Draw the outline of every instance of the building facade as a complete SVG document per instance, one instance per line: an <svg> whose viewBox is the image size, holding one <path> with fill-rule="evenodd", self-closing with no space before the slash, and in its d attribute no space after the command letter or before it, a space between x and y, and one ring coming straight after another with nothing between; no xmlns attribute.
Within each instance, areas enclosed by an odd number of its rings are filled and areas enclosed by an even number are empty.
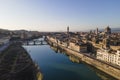
<svg viewBox="0 0 120 80"><path fill-rule="evenodd" d="M101 49L97 51L97 56L96 54L97 59L110 63L120 66L120 49L116 51L112 51Z"/></svg>
<svg viewBox="0 0 120 80"><path fill-rule="evenodd" d="M79 44L72 42L70 42L68 48L75 51L80 52L87 52L87 45L83 44Z"/></svg>

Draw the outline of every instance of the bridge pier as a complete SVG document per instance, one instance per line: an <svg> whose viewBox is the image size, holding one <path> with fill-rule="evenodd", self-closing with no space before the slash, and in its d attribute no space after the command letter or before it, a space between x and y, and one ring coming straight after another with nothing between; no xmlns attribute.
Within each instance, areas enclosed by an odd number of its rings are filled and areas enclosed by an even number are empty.
<svg viewBox="0 0 120 80"><path fill-rule="evenodd" d="M33 45L37 44L36 43L36 41L33 41Z"/></svg>
<svg viewBox="0 0 120 80"><path fill-rule="evenodd" d="M27 40L27 45L29 45L29 42Z"/></svg>
<svg viewBox="0 0 120 80"><path fill-rule="evenodd" d="M43 41L41 41L41 45L43 45Z"/></svg>
<svg viewBox="0 0 120 80"><path fill-rule="evenodd" d="M25 45L42 45L47 44L46 42L45 44L43 40L34 40L32 41L25 41Z"/></svg>

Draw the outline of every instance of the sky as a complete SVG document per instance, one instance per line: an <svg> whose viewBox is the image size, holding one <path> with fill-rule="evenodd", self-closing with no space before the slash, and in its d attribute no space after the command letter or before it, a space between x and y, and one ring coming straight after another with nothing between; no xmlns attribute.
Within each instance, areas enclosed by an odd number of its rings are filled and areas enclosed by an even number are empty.
<svg viewBox="0 0 120 80"><path fill-rule="evenodd" d="M67 27L68 26L69 26L71 31L79 31L92 29L101 28L106 28L104 27L109 26L112 28L119 28L120 26L120 0L0 0L0 28L5 29L15 30L24 29L28 30L47 31L65 31Z"/></svg>

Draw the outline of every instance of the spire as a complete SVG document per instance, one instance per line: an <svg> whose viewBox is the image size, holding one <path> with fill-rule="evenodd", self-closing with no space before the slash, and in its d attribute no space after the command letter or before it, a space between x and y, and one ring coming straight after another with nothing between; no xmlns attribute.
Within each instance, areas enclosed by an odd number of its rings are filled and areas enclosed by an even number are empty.
<svg viewBox="0 0 120 80"><path fill-rule="evenodd" d="M96 34L98 34L98 27L96 30Z"/></svg>
<svg viewBox="0 0 120 80"><path fill-rule="evenodd" d="M69 45L69 37L70 39L69 35L70 37L69 32L69 25L67 28L67 48Z"/></svg>
<svg viewBox="0 0 120 80"><path fill-rule="evenodd" d="M69 25L67 28L67 33L69 33Z"/></svg>

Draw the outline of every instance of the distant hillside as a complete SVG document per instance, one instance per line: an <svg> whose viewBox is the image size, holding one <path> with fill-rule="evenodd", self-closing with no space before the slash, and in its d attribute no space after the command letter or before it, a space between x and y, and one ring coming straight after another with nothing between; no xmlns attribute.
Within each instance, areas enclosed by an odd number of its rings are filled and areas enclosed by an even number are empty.
<svg viewBox="0 0 120 80"><path fill-rule="evenodd" d="M0 27L0 32L10 32L8 31L17 32L19 33L20 32L28 32L28 30L20 29L22 30L14 30L2 29ZM111 28L112 32L120 32L120 28ZM73 32L80 32L84 31L85 32L89 32L91 30L83 30L79 31L80 30L76 31ZM104 31L104 29L99 29L98 27L99 31ZM91 29L93 31L97 29ZM34 32L33 30L32 32Z"/></svg>
<svg viewBox="0 0 120 80"><path fill-rule="evenodd" d="M120 32L120 28L111 28L111 31L114 32ZM104 29L99 29L99 31L104 31Z"/></svg>
<svg viewBox="0 0 120 80"><path fill-rule="evenodd" d="M0 31L10 31L6 29L1 29L0 27Z"/></svg>
<svg viewBox="0 0 120 80"><path fill-rule="evenodd" d="M120 28L111 28L112 32L120 32Z"/></svg>

